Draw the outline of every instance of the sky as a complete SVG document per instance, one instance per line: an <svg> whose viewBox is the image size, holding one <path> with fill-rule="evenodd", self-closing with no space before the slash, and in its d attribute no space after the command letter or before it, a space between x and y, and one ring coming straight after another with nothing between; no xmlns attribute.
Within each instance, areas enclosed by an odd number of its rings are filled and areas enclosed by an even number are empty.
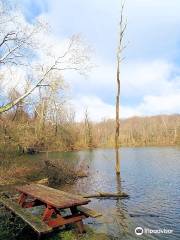
<svg viewBox="0 0 180 240"><path fill-rule="evenodd" d="M124 44L127 46L123 53L124 60L121 64L121 88L120 113L122 118L137 116L148 116L162 114L169 114L180 113L180 13L179 15L180 4L180 0L126 0L124 14L127 19L127 29ZM87 78L72 72L65 74L65 81L69 84L70 90L70 100L74 107L76 112L76 119L81 121L84 117L84 113L87 108L90 119L94 121L99 121L106 118L113 118L115 114L116 72L116 51L118 39L118 24L120 16L120 12L121 0L75 0L17 0L27 21L32 23L37 18L43 16L51 27L51 32L57 41L61 42L62 40L80 32L83 37L93 49L93 56L92 60L95 66L88 75Z"/></svg>

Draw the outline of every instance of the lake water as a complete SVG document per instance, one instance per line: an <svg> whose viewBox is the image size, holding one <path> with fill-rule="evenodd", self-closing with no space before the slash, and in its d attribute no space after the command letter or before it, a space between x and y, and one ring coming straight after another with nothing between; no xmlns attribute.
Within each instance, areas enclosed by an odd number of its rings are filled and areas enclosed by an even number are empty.
<svg viewBox="0 0 180 240"><path fill-rule="evenodd" d="M86 161L89 167L89 174L88 178L80 179L69 187L65 186L64 189L75 193L91 193L99 191L110 192L124 191L130 195L130 199L120 199L122 200L108 199L101 200L93 199L89 206L103 213L103 217L93 220L87 218L86 223L97 231L108 234L114 239L128 240L141 239L163 239L176 240L180 239L180 148L172 147L143 147L141 148L123 148L120 150L121 160L121 173L119 178L115 173L115 154L113 149L98 149L90 151L84 151L68 153L52 153L49 157L67 159L67 161L75 161L82 162ZM172 234L144 234L138 237L134 231L136 227L156 230L160 229L173 230Z"/></svg>
<svg viewBox="0 0 180 240"><path fill-rule="evenodd" d="M86 219L85 223L98 232L106 234L112 239L129 240L143 239L176 240L180 240L180 148L176 147L141 147L137 148L120 148L121 164L121 173L118 178L115 173L115 153L113 149L99 149L76 152L54 153L49 154L49 159L63 159L68 162L72 167L86 163L89 174L87 178L82 178L70 185L65 185L59 189L76 193L92 193L100 191L103 192L113 192L122 191L129 194L131 198L125 199L92 199L90 206L103 214L103 216L97 219ZM135 233L135 227L155 230L164 229L174 231L170 234L143 234L138 237ZM35 161L46 156L39 154L32 156L24 156L31 161ZM35 239L27 235L26 239ZM11 239L10 236L2 240Z"/></svg>

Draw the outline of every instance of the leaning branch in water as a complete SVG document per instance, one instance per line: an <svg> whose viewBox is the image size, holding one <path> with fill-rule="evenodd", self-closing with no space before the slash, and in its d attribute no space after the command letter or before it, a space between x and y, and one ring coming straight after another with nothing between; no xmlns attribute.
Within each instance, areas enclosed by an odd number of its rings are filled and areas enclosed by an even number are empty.
<svg viewBox="0 0 180 240"><path fill-rule="evenodd" d="M100 197L104 198L102 197L107 198L112 198L110 197L114 198L112 197L119 198L128 198L129 196L129 195L123 192L118 193L102 192L96 192L98 193L91 194L83 195L84 198L102 198Z"/></svg>

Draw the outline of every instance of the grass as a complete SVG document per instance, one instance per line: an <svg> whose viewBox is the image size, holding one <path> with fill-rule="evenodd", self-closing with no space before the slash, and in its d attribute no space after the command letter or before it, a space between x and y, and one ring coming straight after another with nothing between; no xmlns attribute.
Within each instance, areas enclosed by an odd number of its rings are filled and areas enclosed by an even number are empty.
<svg viewBox="0 0 180 240"><path fill-rule="evenodd" d="M16 184L29 182L36 181L46 178L48 178L49 183L52 185L62 185L66 183L70 183L73 182L80 177L87 177L87 166L81 164L78 168L78 164L74 161L66 161L63 159L54 159L46 160L46 156L43 154L36 154L34 155L9 156L4 159L0 159L0 186Z"/></svg>
<svg viewBox="0 0 180 240"><path fill-rule="evenodd" d="M14 215L9 211L5 210L5 208L1 206L0 207L0 239L7 240L25 240L23 239L30 240L36 240L37 236L33 230L27 225L18 217ZM46 235L41 239L48 240L98 240L106 240L110 239L108 236L102 233L97 233L92 230L92 228L90 228L86 225L85 224L86 232L87 233L81 234L77 234L76 230L73 225L68 225L68 227L64 230L59 230L52 233L48 235Z"/></svg>
<svg viewBox="0 0 180 240"><path fill-rule="evenodd" d="M27 182L32 179L33 180L43 178L45 173L43 171L44 165L42 159L35 159L35 157L33 156L29 156L23 155L21 156L8 156L10 157L4 159L0 159L0 186L12 184Z"/></svg>
<svg viewBox="0 0 180 240"><path fill-rule="evenodd" d="M95 232L90 228L86 225L86 233L84 234L76 234L78 233L74 230L65 230L50 236L44 239L47 240L98 240L106 240L111 239L108 236L102 233L99 233Z"/></svg>

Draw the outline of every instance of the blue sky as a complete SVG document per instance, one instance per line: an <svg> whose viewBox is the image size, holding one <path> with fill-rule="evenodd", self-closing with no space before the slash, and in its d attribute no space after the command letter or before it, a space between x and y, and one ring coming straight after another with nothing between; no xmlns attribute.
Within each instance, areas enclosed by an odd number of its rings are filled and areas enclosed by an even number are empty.
<svg viewBox="0 0 180 240"><path fill-rule="evenodd" d="M180 113L180 27L180 13L179 15L180 3L178 0L126 0L125 13L128 23L126 35L126 40L127 48L124 52L125 59L121 67L121 117L130 117L136 115L143 116L150 115ZM89 1L79 0L17 0L20 4L27 21L33 22L37 16L43 15L52 28L52 33L59 41L70 36L75 33L81 33L94 50L93 62L98 66L90 72L87 79L74 73L69 73L64 76L71 88L71 101L77 112L77 119L82 119L86 107L92 120L98 120L109 117L114 117L115 107L114 109L116 64L115 57L118 35L118 25L121 0L93 0Z"/></svg>

